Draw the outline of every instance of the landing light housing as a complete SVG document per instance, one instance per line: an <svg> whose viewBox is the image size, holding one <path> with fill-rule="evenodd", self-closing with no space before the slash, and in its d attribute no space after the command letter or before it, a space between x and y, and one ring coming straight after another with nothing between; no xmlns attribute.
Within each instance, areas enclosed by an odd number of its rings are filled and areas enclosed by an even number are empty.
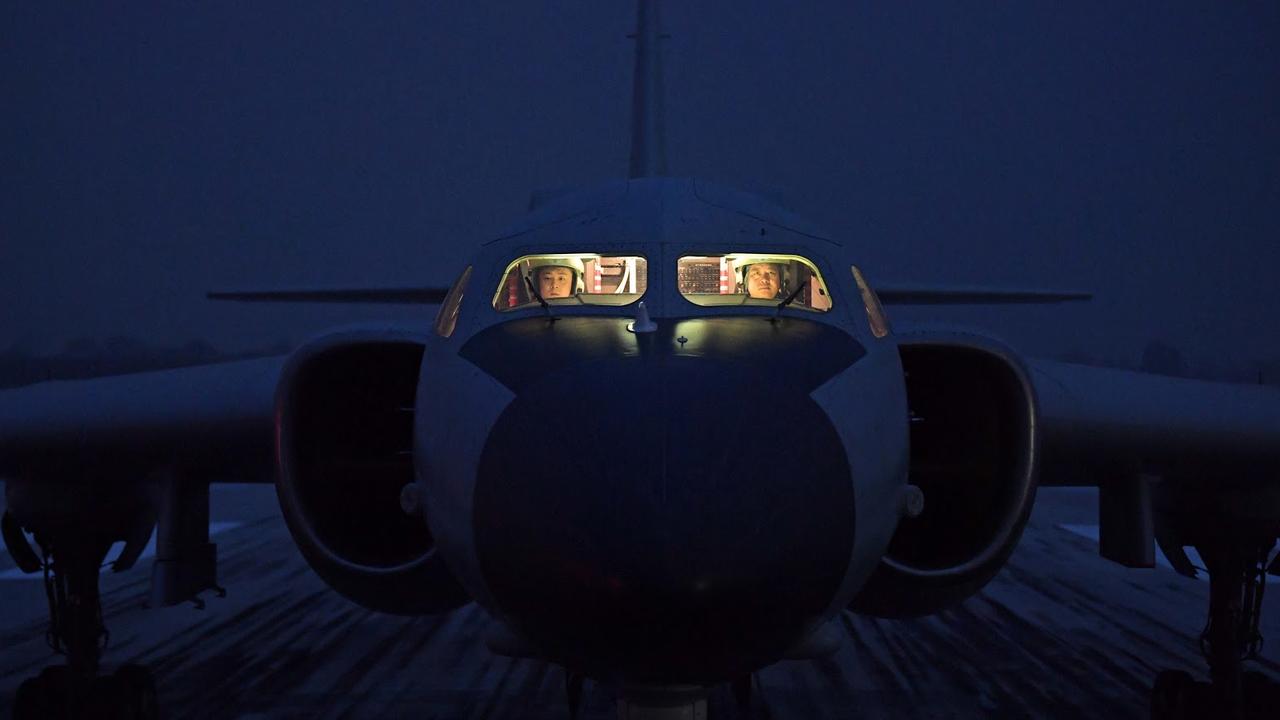
<svg viewBox="0 0 1280 720"><path fill-rule="evenodd" d="M472 272L472 266L468 265L463 271L451 287L439 309L434 325L435 330L438 335L445 338L450 337L454 332L459 315L461 302Z"/></svg>
<svg viewBox="0 0 1280 720"><path fill-rule="evenodd" d="M874 291L866 281L858 267L855 265L850 268L862 297L872 334L877 338L882 338L888 335L890 331L890 327L879 298Z"/></svg>

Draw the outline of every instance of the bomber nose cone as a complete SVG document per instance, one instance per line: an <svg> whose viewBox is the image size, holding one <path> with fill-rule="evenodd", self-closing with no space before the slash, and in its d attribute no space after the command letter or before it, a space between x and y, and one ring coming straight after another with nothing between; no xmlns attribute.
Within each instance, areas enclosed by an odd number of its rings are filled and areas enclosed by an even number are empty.
<svg viewBox="0 0 1280 720"><path fill-rule="evenodd" d="M803 388L789 384L783 367L770 376L751 366L689 357L670 357L661 362L600 361L551 373L524 387L493 427L479 465L474 508L478 559L499 613L551 658L599 676L644 681L722 680L772 661L807 631L833 598L847 568L853 543L854 500L845 451L827 416Z"/></svg>

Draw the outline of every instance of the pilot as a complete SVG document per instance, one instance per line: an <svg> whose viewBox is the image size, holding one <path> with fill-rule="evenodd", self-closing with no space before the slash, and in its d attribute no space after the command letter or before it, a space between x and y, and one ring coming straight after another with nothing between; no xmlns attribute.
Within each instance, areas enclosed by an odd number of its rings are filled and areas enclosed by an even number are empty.
<svg viewBox="0 0 1280 720"><path fill-rule="evenodd" d="M779 264L772 262L757 262L744 266L743 277L744 289L750 298L763 299L773 299L777 297L781 289L782 276Z"/></svg>
<svg viewBox="0 0 1280 720"><path fill-rule="evenodd" d="M532 261L531 277L542 299L567 298L582 292L584 282L583 278L584 266L581 260L574 258L539 258Z"/></svg>

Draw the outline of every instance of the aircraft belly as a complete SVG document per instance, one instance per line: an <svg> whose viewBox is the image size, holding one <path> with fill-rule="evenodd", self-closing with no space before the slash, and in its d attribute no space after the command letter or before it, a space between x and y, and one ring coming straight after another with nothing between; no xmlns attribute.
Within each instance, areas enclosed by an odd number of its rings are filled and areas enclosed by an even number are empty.
<svg viewBox="0 0 1280 720"><path fill-rule="evenodd" d="M594 361L554 373L524 387L495 423L479 465L473 509L479 565L500 615L551 658L599 676L656 681L719 680L769 664L822 620L843 582L854 543L854 499L844 447L822 408L785 378L762 377L750 368L688 356L649 362ZM601 412L600 403L608 403L615 411Z"/></svg>

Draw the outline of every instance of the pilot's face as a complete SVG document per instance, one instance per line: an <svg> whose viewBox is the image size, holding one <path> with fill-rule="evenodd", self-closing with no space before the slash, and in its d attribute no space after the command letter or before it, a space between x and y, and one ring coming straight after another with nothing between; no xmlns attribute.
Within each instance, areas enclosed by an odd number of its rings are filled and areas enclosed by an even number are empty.
<svg viewBox="0 0 1280 720"><path fill-rule="evenodd" d="M777 265L773 263L756 263L748 267L745 280L746 290L751 298L771 299L777 296L780 286L780 273Z"/></svg>
<svg viewBox="0 0 1280 720"><path fill-rule="evenodd" d="M572 293L573 274L570 269L562 267L543 267L538 270L538 280L539 292L544 299L569 297Z"/></svg>

